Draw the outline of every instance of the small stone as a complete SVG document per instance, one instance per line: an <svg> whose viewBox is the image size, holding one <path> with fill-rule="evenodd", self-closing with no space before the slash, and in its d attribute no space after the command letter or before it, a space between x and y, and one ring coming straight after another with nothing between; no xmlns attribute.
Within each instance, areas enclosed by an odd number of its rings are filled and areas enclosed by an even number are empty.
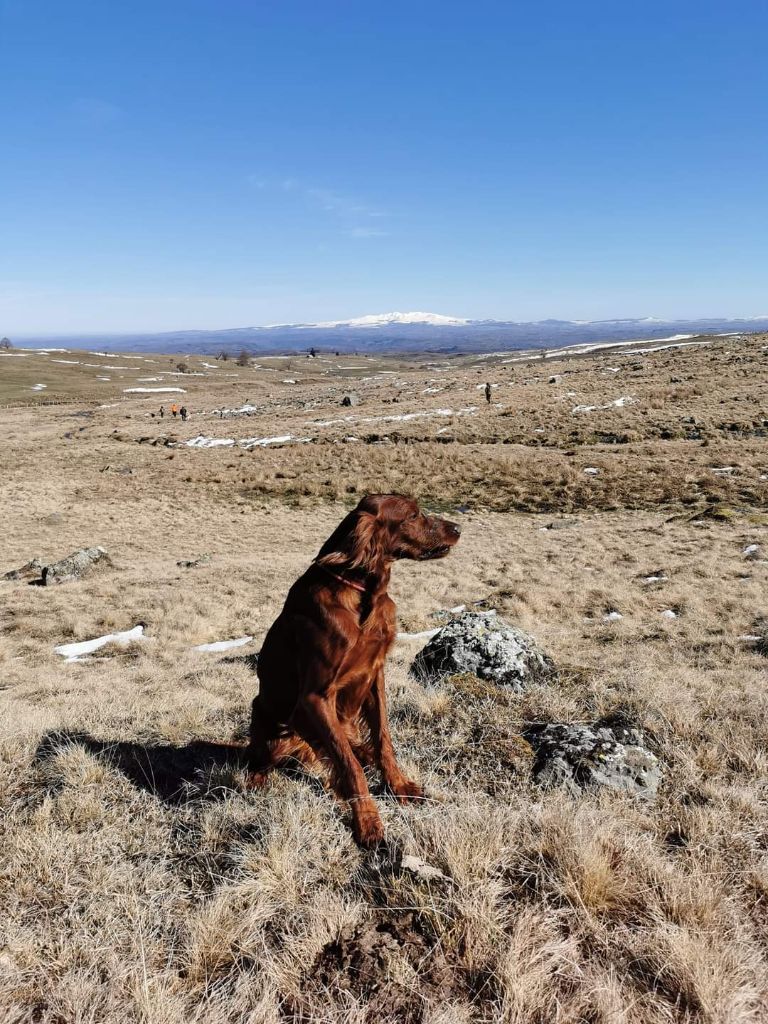
<svg viewBox="0 0 768 1024"><path fill-rule="evenodd" d="M549 523L546 529L549 530L560 530L579 526L580 524L577 519L556 519Z"/></svg>
<svg viewBox="0 0 768 1024"><path fill-rule="evenodd" d="M441 871L417 856L409 855L403 855L400 865L402 870L406 871L420 878L431 881L436 880L449 881L449 878Z"/></svg>
<svg viewBox="0 0 768 1024"><path fill-rule="evenodd" d="M210 563L211 559L211 555L205 554L196 559L190 560L180 560L176 563L178 567L187 569L196 568L196 567Z"/></svg>

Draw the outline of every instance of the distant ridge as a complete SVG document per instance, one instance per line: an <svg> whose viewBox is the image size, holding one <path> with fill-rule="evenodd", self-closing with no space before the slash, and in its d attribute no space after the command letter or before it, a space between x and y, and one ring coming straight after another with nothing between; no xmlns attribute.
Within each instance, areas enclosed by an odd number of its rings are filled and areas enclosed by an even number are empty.
<svg viewBox="0 0 768 1024"><path fill-rule="evenodd" d="M61 342L71 347L97 347L114 351L153 351L214 354L222 350L235 353L245 349L253 353L299 352L311 348L368 354L399 352L443 352L449 354L566 347L578 344L660 340L705 334L724 334L768 331L768 315L756 317L666 320L652 317L589 321L549 319L535 322L466 319L430 312L390 312L343 320L301 324L279 324L218 330L193 330L157 333L74 335L27 338L16 343L23 347Z"/></svg>

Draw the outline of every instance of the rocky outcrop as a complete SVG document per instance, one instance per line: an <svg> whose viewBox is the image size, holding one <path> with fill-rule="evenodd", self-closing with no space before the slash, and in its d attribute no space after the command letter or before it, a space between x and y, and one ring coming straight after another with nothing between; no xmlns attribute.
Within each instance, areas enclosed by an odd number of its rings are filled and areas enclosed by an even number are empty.
<svg viewBox="0 0 768 1024"><path fill-rule="evenodd" d="M79 550L63 559L43 567L41 581L44 586L68 582L82 578L92 569L95 564L105 559L109 561L107 551L103 547L97 546Z"/></svg>
<svg viewBox="0 0 768 1024"><path fill-rule="evenodd" d="M661 779L661 768L657 757L646 747L640 730L622 725L552 723L529 728L523 735L535 750L536 758L533 770L536 781L544 787L563 786L575 795L589 788L601 787L626 793L644 799L654 799Z"/></svg>
<svg viewBox="0 0 768 1024"><path fill-rule="evenodd" d="M458 674L469 673L487 681L519 691L551 675L554 670L552 660L539 647L533 637L495 616L476 612L467 612L442 627L416 657L412 665L412 672L421 679L433 679Z"/></svg>
<svg viewBox="0 0 768 1024"><path fill-rule="evenodd" d="M43 569L43 565L39 558L33 558L32 560L17 569L6 572L1 579L11 581L25 580L29 582L40 579Z"/></svg>

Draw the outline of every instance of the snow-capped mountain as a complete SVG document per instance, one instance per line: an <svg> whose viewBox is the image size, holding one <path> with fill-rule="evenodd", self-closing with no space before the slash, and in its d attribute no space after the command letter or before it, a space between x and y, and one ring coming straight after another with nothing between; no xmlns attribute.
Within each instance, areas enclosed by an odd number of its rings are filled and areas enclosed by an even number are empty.
<svg viewBox="0 0 768 1024"><path fill-rule="evenodd" d="M153 334L101 335L88 337L28 338L18 344L33 345L60 341L70 347L97 347L101 350L180 352L214 354L223 350L234 354L244 349L254 353L305 352L310 349L368 354L392 352L420 352L469 353L529 349L554 349L581 344L679 339L705 334L735 334L746 332L768 331L768 317L667 320L652 317L589 321L551 319L533 322L464 319L437 313L417 312L394 312L369 315L351 319L305 324L280 324L219 330L195 330Z"/></svg>
<svg viewBox="0 0 768 1024"><path fill-rule="evenodd" d="M368 315L352 319L302 324L281 324L269 325L266 329L286 328L290 327L308 329L325 329L346 327L359 328L390 326L396 324L417 324L437 326L455 326L468 324L468 320L440 314L413 311L415 312L396 312Z"/></svg>

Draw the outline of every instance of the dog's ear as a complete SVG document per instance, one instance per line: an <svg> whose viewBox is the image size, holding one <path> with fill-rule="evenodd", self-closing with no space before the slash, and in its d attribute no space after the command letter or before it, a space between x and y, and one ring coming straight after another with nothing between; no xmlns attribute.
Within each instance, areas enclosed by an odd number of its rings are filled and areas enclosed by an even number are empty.
<svg viewBox="0 0 768 1024"><path fill-rule="evenodd" d="M368 570L374 569L382 557L381 532L381 527L376 515L366 512L358 512L352 535L351 555L350 566L354 568L362 568Z"/></svg>
<svg viewBox="0 0 768 1024"><path fill-rule="evenodd" d="M357 509L345 518L334 533L323 546L316 560L318 564L328 567L346 567L373 570L382 557L381 528L376 515Z"/></svg>

